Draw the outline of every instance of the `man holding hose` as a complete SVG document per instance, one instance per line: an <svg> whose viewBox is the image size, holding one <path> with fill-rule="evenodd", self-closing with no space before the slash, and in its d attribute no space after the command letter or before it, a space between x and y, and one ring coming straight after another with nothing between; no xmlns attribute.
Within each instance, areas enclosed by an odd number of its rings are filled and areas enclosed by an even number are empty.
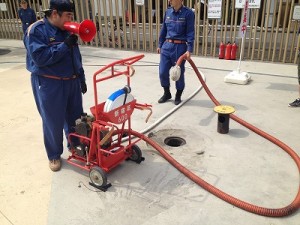
<svg viewBox="0 0 300 225"><path fill-rule="evenodd" d="M159 38L159 45L157 49L157 53L160 54L159 74L161 86L164 88L164 94L158 101L158 103L163 103L167 101L172 98L170 91L170 68L174 66L179 58L182 54L186 54L186 58L190 59L192 51L193 53L194 42L194 38L195 30L194 26L195 18L194 12L189 8L183 5L183 0L168 0L171 6L166 10ZM177 105L181 103L181 96L185 87L184 75L185 69L185 62L184 60L180 66L180 76L176 83L176 88L177 90L175 98L174 104Z"/></svg>

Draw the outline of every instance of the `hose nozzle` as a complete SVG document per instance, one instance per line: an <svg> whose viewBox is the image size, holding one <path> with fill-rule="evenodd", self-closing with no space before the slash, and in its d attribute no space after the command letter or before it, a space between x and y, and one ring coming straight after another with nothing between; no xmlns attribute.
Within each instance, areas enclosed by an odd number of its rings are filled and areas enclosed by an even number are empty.
<svg viewBox="0 0 300 225"><path fill-rule="evenodd" d="M172 67L171 67L169 71L170 76L173 81L178 81L180 77L181 73L181 69L180 66L176 65Z"/></svg>
<svg viewBox="0 0 300 225"><path fill-rule="evenodd" d="M131 88L127 85L125 85L124 88L122 88L123 91L128 94L129 93L131 92Z"/></svg>

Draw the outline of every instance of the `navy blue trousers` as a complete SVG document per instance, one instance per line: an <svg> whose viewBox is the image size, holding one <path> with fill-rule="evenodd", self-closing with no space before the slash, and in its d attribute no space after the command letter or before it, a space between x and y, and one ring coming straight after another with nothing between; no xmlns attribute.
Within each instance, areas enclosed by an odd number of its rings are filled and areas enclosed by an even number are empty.
<svg viewBox="0 0 300 225"><path fill-rule="evenodd" d="M171 67L175 65L179 57L187 51L187 45L185 44L177 44L166 42L162 46L160 55L159 74L160 82L162 87L170 87L170 76L169 71ZM175 82L176 88L178 90L184 90L185 84L184 74L185 70L185 59L180 66L181 70L181 75L179 80Z"/></svg>
<svg viewBox="0 0 300 225"><path fill-rule="evenodd" d="M75 122L76 119L80 118L83 111L82 102L82 96L81 92L80 81L78 78L70 80L58 80L35 75L31 75L31 81L33 93L37 108L41 116L43 125L43 133L44 143L49 161L50 160L59 159L63 151L63 132L64 130L67 137L70 132L74 132Z"/></svg>

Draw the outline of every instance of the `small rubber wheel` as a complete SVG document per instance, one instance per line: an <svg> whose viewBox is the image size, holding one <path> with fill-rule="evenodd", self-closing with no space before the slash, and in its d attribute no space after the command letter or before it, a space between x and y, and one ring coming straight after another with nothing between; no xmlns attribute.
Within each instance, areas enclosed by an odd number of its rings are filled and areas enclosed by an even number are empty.
<svg viewBox="0 0 300 225"><path fill-rule="evenodd" d="M132 155L128 158L131 160L137 163L141 163L144 159L142 156L142 153L140 148L136 145L132 145Z"/></svg>
<svg viewBox="0 0 300 225"><path fill-rule="evenodd" d="M101 187L105 187L107 184L107 177L105 172L99 167L96 166L92 168L91 169L89 173L89 176L91 181L95 186L100 188Z"/></svg>

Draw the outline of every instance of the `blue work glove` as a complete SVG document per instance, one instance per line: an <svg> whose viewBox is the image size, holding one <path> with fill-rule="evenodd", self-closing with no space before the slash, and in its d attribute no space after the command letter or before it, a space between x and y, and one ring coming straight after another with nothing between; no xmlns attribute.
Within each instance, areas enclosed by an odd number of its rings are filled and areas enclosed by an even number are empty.
<svg viewBox="0 0 300 225"><path fill-rule="evenodd" d="M85 81L81 82L81 90L82 94L85 94L87 91L87 86Z"/></svg>
<svg viewBox="0 0 300 225"><path fill-rule="evenodd" d="M70 48L76 45L77 45L78 39L78 37L74 34L70 35L69 37L64 40L64 43Z"/></svg>

